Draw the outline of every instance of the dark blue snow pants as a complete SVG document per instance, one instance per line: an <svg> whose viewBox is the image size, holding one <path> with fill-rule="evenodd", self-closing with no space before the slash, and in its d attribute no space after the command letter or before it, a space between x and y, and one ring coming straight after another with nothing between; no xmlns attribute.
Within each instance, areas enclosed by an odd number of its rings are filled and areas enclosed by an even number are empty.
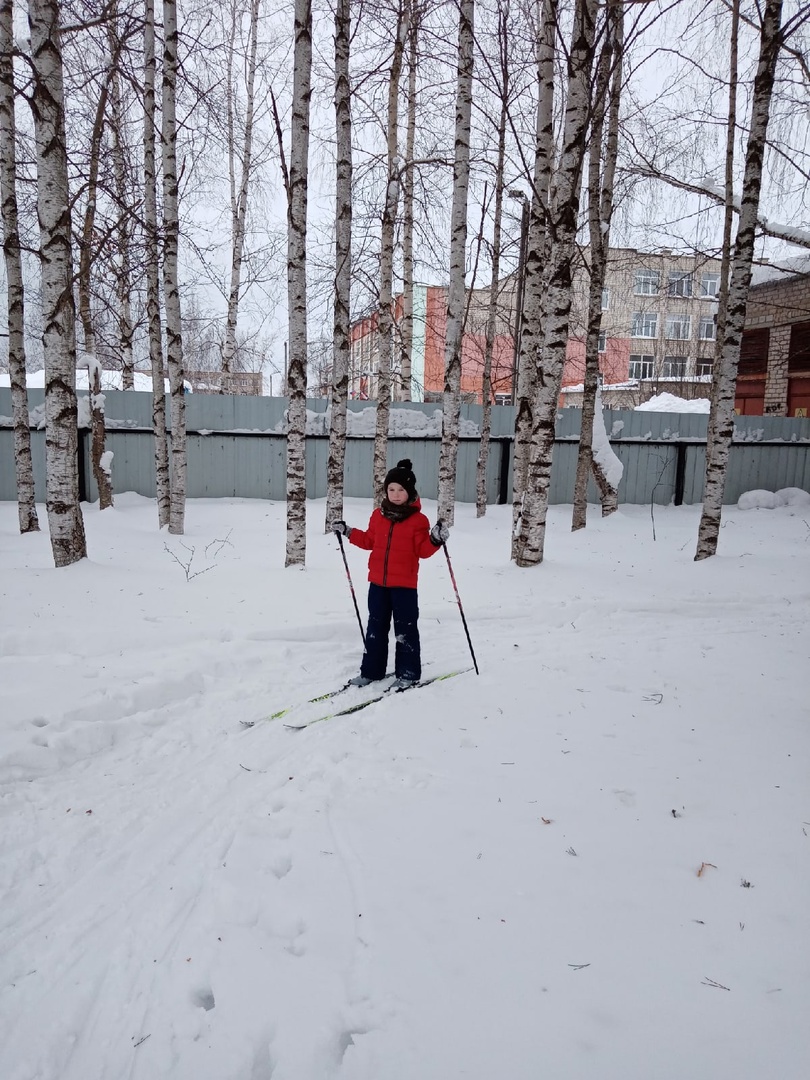
<svg viewBox="0 0 810 1080"><path fill-rule="evenodd" d="M386 673L388 654L388 641L391 622L393 616L395 639L395 676L418 681L421 677L421 658L418 625L418 594L415 588L385 587L370 583L368 597L369 618L360 675L373 680L382 679Z"/></svg>

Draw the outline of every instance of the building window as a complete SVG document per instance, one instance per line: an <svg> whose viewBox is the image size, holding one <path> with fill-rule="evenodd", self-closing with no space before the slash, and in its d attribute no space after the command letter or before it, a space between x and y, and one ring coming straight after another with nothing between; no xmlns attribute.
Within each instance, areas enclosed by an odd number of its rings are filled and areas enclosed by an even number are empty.
<svg viewBox="0 0 810 1080"><path fill-rule="evenodd" d="M716 298L719 292L720 274L713 272L702 273L700 288L700 296L703 298Z"/></svg>
<svg viewBox="0 0 810 1080"><path fill-rule="evenodd" d="M511 394L507 393L495 393L495 404L501 406L507 406L512 403Z"/></svg>
<svg viewBox="0 0 810 1080"><path fill-rule="evenodd" d="M651 312L634 312L632 316L631 336L638 338L657 338L657 321L658 317L657 313Z"/></svg>
<svg viewBox="0 0 810 1080"><path fill-rule="evenodd" d="M704 376L711 376L713 372L713 358L709 358L699 357L696 362L695 374L699 377Z"/></svg>
<svg viewBox="0 0 810 1080"><path fill-rule="evenodd" d="M685 377L687 365L687 359L683 357L666 356L664 360L662 368L662 377L670 379L681 379Z"/></svg>
<svg viewBox="0 0 810 1080"><path fill-rule="evenodd" d="M668 276L668 295L673 296L688 297L692 297L693 279L691 272L671 271Z"/></svg>
<svg viewBox="0 0 810 1080"><path fill-rule="evenodd" d="M598 342L598 353L605 353L606 349L607 335L605 331L601 331L599 335Z"/></svg>
<svg viewBox="0 0 810 1080"><path fill-rule="evenodd" d="M654 357L651 355L631 354L629 358L629 378L639 380L648 379L652 379L654 375Z"/></svg>
<svg viewBox="0 0 810 1080"><path fill-rule="evenodd" d="M688 314L682 313L670 314L666 316L665 335L667 339L674 340L689 340L691 333L691 318Z"/></svg>
<svg viewBox="0 0 810 1080"><path fill-rule="evenodd" d="M700 317L699 332L699 339L703 341L714 341L716 337L715 315L705 315Z"/></svg>
<svg viewBox="0 0 810 1080"><path fill-rule="evenodd" d="M605 311L609 310L610 296L610 292L609 288L603 288L602 291L601 306L601 310Z"/></svg>
<svg viewBox="0 0 810 1080"><path fill-rule="evenodd" d="M654 270L642 268L635 271L635 276L634 293L637 295L655 295L659 292L660 282L660 272Z"/></svg>

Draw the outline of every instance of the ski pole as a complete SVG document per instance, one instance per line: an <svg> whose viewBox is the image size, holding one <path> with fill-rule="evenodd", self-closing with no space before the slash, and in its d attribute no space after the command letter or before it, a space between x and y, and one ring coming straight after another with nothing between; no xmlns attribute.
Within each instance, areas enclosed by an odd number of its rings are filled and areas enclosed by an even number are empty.
<svg viewBox="0 0 810 1080"><path fill-rule="evenodd" d="M365 649L365 637L355 592L343 543L343 536L340 532L335 535L337 535L349 585L360 629L361 636Z"/></svg>
<svg viewBox="0 0 810 1080"><path fill-rule="evenodd" d="M456 582L448 549L446 543L442 543L442 547L444 548L451 580L453 585L463 625L470 650L476 674L480 674L473 648L462 604Z"/></svg>

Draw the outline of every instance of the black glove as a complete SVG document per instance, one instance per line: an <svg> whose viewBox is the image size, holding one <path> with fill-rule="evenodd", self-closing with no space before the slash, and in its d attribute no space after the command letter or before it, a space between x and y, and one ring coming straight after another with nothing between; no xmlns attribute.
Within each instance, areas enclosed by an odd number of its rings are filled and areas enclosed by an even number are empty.
<svg viewBox="0 0 810 1080"><path fill-rule="evenodd" d="M431 541L436 547L440 547L448 540L450 533L450 528L439 519L431 529L429 535Z"/></svg>
<svg viewBox="0 0 810 1080"><path fill-rule="evenodd" d="M350 537L351 529L344 520L339 520L332 523L331 528L332 532L338 535L342 535L348 538Z"/></svg>

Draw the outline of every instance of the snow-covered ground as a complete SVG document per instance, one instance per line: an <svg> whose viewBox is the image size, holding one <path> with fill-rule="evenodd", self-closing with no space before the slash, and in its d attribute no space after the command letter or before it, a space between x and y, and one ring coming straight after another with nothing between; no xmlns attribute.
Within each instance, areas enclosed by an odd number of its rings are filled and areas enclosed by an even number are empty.
<svg viewBox="0 0 810 1080"><path fill-rule="evenodd" d="M655 508L655 542L648 508L631 507L572 536L568 507L551 507L546 563L523 571L508 562L510 507L493 507L482 521L461 505L449 546L480 669L297 732L261 717L339 684L358 669L360 636L336 540L322 534L324 503L311 503L307 570L283 570L285 507L272 502L191 501L184 539L157 532L155 506L136 495L119 495L113 511L86 511L90 559L67 569L53 570L47 536L17 536L16 506L0 504L0 1078L9 1080L634 1080L804 1080L810 991L810 741L807 682L810 531L806 507L725 511L719 556L694 564L698 508ZM471 658L442 552L420 574L421 628L427 675L467 667ZM364 555L352 548L348 555L363 609ZM346 519L363 525L371 506L353 499Z"/></svg>

